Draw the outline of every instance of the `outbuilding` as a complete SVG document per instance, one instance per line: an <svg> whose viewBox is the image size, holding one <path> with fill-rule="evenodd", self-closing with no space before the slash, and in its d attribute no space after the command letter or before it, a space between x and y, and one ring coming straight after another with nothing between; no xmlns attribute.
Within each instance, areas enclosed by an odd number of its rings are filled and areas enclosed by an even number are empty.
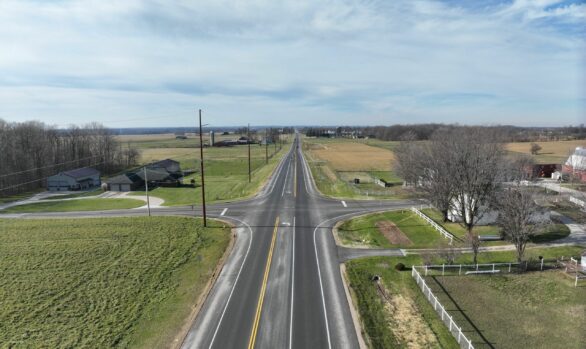
<svg viewBox="0 0 586 349"><path fill-rule="evenodd" d="M61 172L47 179L47 189L50 191L64 191L83 190L101 186L100 176L100 172L92 168L87 167L68 171Z"/></svg>

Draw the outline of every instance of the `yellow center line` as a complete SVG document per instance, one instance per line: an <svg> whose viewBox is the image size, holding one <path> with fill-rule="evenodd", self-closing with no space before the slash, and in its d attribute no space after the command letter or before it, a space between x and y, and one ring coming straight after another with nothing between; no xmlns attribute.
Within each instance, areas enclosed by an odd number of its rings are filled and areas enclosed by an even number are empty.
<svg viewBox="0 0 586 349"><path fill-rule="evenodd" d="M267 261L260 294L258 302L254 321L252 331L250 336L248 348L250 349L254 348L259 324L263 305L264 297L266 292L266 288L271 264L274 247L277 235L278 226L279 222L279 217L277 217L275 223L271 244Z"/></svg>

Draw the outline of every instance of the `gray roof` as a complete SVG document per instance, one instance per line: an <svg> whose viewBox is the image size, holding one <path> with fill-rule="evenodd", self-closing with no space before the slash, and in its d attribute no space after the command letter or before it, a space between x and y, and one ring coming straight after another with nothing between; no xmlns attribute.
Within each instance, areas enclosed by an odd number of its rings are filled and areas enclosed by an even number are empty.
<svg viewBox="0 0 586 349"><path fill-rule="evenodd" d="M136 183L136 182L141 180L141 178L134 174L130 173L126 174L124 174L116 176L111 178L106 181L109 184L131 184Z"/></svg>
<svg viewBox="0 0 586 349"><path fill-rule="evenodd" d="M87 177L95 175L100 175L100 172L92 168L87 167L85 168L81 168L63 172L61 173L64 175L71 176L69 177L76 178Z"/></svg>
<svg viewBox="0 0 586 349"><path fill-rule="evenodd" d="M170 173L165 170L159 170L155 169L147 168L147 177L149 181L149 182L154 181L164 181L170 179L172 179L170 175ZM135 174L144 180L144 170L138 170Z"/></svg>

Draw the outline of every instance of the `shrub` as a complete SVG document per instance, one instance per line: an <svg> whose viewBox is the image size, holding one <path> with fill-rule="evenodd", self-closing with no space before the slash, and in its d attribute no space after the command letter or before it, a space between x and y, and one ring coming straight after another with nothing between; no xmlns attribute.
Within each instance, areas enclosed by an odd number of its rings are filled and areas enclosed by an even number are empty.
<svg viewBox="0 0 586 349"><path fill-rule="evenodd" d="M402 263L398 263L395 265L395 269L399 271L401 271L405 270L405 265Z"/></svg>

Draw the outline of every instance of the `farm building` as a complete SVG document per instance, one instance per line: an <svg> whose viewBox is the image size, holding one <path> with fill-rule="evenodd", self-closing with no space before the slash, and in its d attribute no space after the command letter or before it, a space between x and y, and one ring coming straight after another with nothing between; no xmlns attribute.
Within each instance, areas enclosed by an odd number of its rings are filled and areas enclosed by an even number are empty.
<svg viewBox="0 0 586 349"><path fill-rule="evenodd" d="M134 173L130 172L125 174L119 175L109 179L107 182L110 191L115 191L126 192L135 190L143 185L144 185L144 180L140 177Z"/></svg>
<svg viewBox="0 0 586 349"><path fill-rule="evenodd" d="M572 155L569 156L562 169L562 172L571 174L579 178L581 181L586 182L586 148L581 147L577 147Z"/></svg>
<svg viewBox="0 0 586 349"><path fill-rule="evenodd" d="M47 189L50 191L82 190L100 186L101 185L100 176L100 172L92 168L82 168L63 172L47 178Z"/></svg>

